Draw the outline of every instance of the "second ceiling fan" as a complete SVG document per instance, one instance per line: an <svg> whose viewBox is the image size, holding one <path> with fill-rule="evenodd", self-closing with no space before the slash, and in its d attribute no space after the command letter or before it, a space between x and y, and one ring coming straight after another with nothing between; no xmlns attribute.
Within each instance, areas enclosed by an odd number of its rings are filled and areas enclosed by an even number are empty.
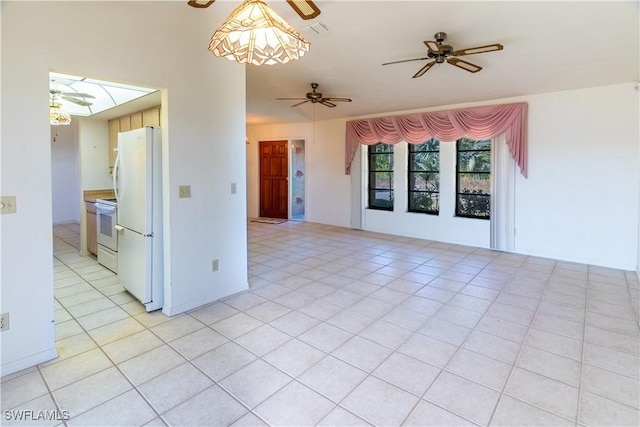
<svg viewBox="0 0 640 427"><path fill-rule="evenodd" d="M291 105L294 107L310 102L314 104L319 103L326 106L332 108L337 106L334 102L352 102L352 99L348 98L324 97L322 93L316 91L319 85L316 83L311 83L312 92L308 92L304 98L275 98L278 100L297 100L302 101Z"/></svg>
<svg viewBox="0 0 640 427"><path fill-rule="evenodd" d="M439 32L434 35L435 41L423 41L428 50L427 56L425 57L382 63L382 65L387 65L415 61L434 59L424 66L415 74L411 77L417 78L422 76L436 64L440 64L445 62L472 73L478 72L483 69L480 66L458 58L460 56L503 50L503 46L498 43L459 50L454 50L451 45L444 44L447 34L443 32ZM448 58L452 56L455 58Z"/></svg>

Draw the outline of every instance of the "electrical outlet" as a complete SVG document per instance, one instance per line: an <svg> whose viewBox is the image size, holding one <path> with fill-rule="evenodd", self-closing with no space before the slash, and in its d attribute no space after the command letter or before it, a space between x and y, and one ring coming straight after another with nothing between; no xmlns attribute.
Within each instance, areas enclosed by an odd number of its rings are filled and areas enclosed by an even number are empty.
<svg viewBox="0 0 640 427"><path fill-rule="evenodd" d="M213 259L212 262L212 270L213 272L218 271L219 267L219 260L217 259Z"/></svg>
<svg viewBox="0 0 640 427"><path fill-rule="evenodd" d="M9 322L9 313L2 313L0 317L0 331L4 331L9 330L10 325Z"/></svg>
<svg viewBox="0 0 640 427"><path fill-rule="evenodd" d="M16 197L14 196L4 196L0 198L0 202L1 214L7 214L16 213L17 210L16 205Z"/></svg>
<svg viewBox="0 0 640 427"><path fill-rule="evenodd" d="M231 194L236 194L237 192L237 184L235 183L231 183Z"/></svg>
<svg viewBox="0 0 640 427"><path fill-rule="evenodd" d="M191 190L190 185L182 185L184 186L179 186L179 198L190 198L191 196Z"/></svg>

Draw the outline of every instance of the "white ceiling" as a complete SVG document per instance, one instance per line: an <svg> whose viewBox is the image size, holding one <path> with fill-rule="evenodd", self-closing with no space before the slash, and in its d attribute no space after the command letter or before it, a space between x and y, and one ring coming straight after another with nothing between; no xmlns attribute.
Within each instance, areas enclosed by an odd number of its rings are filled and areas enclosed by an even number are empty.
<svg viewBox="0 0 640 427"><path fill-rule="evenodd" d="M592 87L640 80L639 61L639 1L570 2L474 1L315 1L323 13L315 19L303 22L284 1L268 1L270 6L311 42L311 50L301 60L282 65L247 66L247 123L255 123L318 120L433 107L578 88ZM460 49L495 43L504 44L503 51L468 56L464 58L485 68L478 73L472 74L448 64L437 65L419 79L410 78L426 61L380 66L384 62L427 56L423 40L431 40L438 30L449 34L446 42ZM353 103L341 103L333 109L311 102L292 109L290 101L275 101L276 97L302 97L310 91L310 82L320 83L319 91L326 96L353 98ZM238 3L220 1L201 11L212 16L212 33ZM306 27L319 22L327 26L329 33L314 36Z"/></svg>

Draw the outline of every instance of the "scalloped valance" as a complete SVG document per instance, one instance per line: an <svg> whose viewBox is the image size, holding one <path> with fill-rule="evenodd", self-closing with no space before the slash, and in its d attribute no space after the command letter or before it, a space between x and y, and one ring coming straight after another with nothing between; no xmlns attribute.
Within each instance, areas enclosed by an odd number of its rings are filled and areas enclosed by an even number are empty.
<svg viewBox="0 0 640 427"><path fill-rule="evenodd" d="M359 144L372 145L378 143L394 144L403 141L413 144L419 144L433 138L443 141L454 141L462 137L481 139L492 138L505 132L507 145L523 176L527 178L527 103L514 103L494 106L485 106L443 111L355 120L346 123L345 153L345 173L350 175L350 167Z"/></svg>

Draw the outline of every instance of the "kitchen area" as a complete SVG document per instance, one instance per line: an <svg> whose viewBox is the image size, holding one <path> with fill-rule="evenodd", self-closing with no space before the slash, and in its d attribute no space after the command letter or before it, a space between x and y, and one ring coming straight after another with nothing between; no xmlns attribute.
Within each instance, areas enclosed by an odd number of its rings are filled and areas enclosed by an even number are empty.
<svg viewBox="0 0 640 427"><path fill-rule="evenodd" d="M84 261L77 264L82 268L96 270L95 261L102 269L89 274L105 276L99 278L112 287L114 292L123 290L122 277L118 276L119 270L118 255L121 249L123 231L118 232L118 202L114 191L117 150L119 134L149 127L160 129L160 92L155 90L140 97L91 115L73 116L68 126L51 125L52 175L52 208L54 232L54 255L57 244L80 255ZM52 73L52 93L65 95L70 90L78 90L74 85L62 86L61 82L68 83L65 77ZM85 86L79 94L87 98L70 98L73 102L81 99L81 104L100 103L98 92ZM64 299L72 289L66 287L58 293ZM61 108L73 110L74 104L67 103ZM147 312L162 307L157 305L147 307ZM86 287L76 287L80 294ZM122 298L131 293L128 289Z"/></svg>

